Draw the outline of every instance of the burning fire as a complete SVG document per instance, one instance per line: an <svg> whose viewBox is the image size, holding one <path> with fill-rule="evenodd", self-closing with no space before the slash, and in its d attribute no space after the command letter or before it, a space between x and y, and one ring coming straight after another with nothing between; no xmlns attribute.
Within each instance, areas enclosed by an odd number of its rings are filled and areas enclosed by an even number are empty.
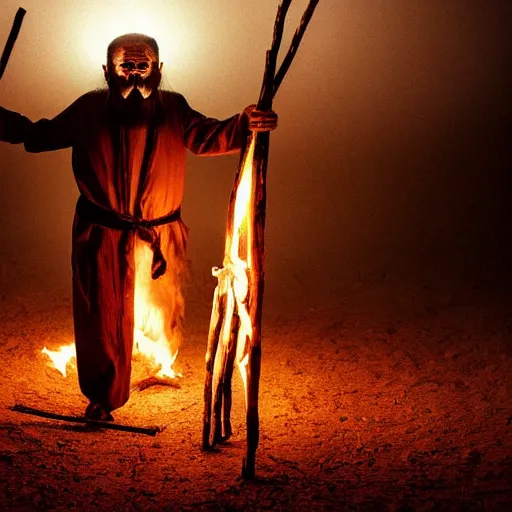
<svg viewBox="0 0 512 512"><path fill-rule="evenodd" d="M50 357L55 368L65 377L68 375L66 370L68 363L70 363L72 358L76 357L75 347L74 342L70 344L61 346L57 351L51 351L44 347L42 352Z"/></svg>
<svg viewBox="0 0 512 512"><path fill-rule="evenodd" d="M249 287L248 272L252 266L251 252L249 249L252 245L252 223L254 192L254 176L253 161L255 146L255 137L252 137L250 144L245 156L234 205L233 224L232 236L226 240L226 249L223 269L213 268L212 273L219 281L219 294L227 297L226 315L220 338L225 345L229 344L231 334L234 312L238 315L240 321L236 345L236 362L242 378L247 402L247 374L248 354L246 353L247 341L251 339L253 330L251 321L247 306Z"/></svg>
<svg viewBox="0 0 512 512"><path fill-rule="evenodd" d="M164 311L152 301L151 286L153 281L151 277L151 265L153 254L148 244L140 242L136 244L135 257L136 266L135 291L134 334L134 353L140 353L154 362L160 369L156 375L158 377L174 378L180 376L173 370L172 366L177 356L178 351L172 354L170 348L170 344L165 331L165 322Z"/></svg>
<svg viewBox="0 0 512 512"><path fill-rule="evenodd" d="M254 335L258 333L251 317L251 310L255 268L252 254L254 238L256 179L259 170L253 164L256 142L254 133L244 154L244 159L237 175L229 204L224 257L222 268L214 267L211 272L218 280L214 293L205 361L206 365L206 374L204 394L205 406L203 417L203 449L209 449L218 442L227 440L232 436L231 415L232 396L231 385L234 362L237 366L243 382L247 415L250 409L249 378L248 367L250 360L249 352ZM211 433L212 424L214 429L212 438Z"/></svg>
<svg viewBox="0 0 512 512"><path fill-rule="evenodd" d="M134 355L141 354L149 359L155 367L160 368L155 376L161 378L171 378L182 377L172 367L179 351L172 353L170 347L171 346L165 331L165 318L163 309L155 304L152 298L151 287L152 279L150 274L151 270L152 252L148 244L137 241L135 253L135 265L136 269L135 284L134 315ZM49 356L54 366L66 378L66 367L76 355L74 342L60 347L55 351L50 351L45 346L42 352Z"/></svg>
<svg viewBox="0 0 512 512"><path fill-rule="evenodd" d="M246 351L247 341L251 339L253 330L247 304L249 289L248 273L251 268L252 222L254 191L254 172L252 164L255 146L255 138L253 137L245 156L234 206L232 235L226 240L225 256L222 268L214 267L211 273L219 279L217 295L225 295L227 300L226 315L221 334L222 343L227 346L230 341L234 315L238 315L239 321L238 334L236 342L236 362L242 377L247 400L247 371L248 355ZM136 269L134 303L134 355L141 354L148 358L158 370L155 376L161 378L171 378L182 377L172 368L178 352L172 353L170 341L166 335L164 310L155 301L152 292L151 263L153 254L149 246L145 243L137 240L135 251L135 265ZM67 366L76 355L74 343L62 346L56 351L48 350L45 346L42 352L50 358L54 366L65 378Z"/></svg>

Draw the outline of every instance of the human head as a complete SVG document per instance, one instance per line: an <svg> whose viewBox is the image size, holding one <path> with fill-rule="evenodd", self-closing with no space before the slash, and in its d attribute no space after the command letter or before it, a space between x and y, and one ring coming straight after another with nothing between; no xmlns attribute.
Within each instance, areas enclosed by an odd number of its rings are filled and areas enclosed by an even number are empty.
<svg viewBox="0 0 512 512"><path fill-rule="evenodd" d="M118 37L111 42L107 49L107 64L103 66L104 74L110 89L119 91L125 99L134 91L138 91L144 99L148 98L155 89L160 85L162 64L159 60L159 49L156 40L144 34L130 33Z"/></svg>

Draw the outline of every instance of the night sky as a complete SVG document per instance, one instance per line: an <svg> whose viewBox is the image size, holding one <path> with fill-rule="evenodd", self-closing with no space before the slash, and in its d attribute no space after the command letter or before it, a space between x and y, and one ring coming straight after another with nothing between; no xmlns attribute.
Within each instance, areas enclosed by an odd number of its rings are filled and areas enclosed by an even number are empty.
<svg viewBox="0 0 512 512"><path fill-rule="evenodd" d="M275 100L274 109L280 116L279 129L272 134L268 173L267 242L267 298L290 303L309 294L316 301L322 290L335 291L366 276L422 270L413 274L420 284L422 273L494 265L503 260L511 223L507 203L510 191L511 95L509 36L512 6L509 1L420 0L321 0L297 56ZM248 1L224 0L121 2L71 2L24 0L28 13L0 87L0 105L34 119L53 117L83 93L103 85L103 53L109 40L125 32L142 31L155 36L161 45L165 87L181 92L194 108L212 117L228 117L258 99L266 51L270 45L277 0ZM17 280L33 279L33 286L70 291L70 232L77 191L71 172L71 150L35 155L25 153L22 147L0 144L0 288L10 289ZM222 262L225 216L238 157L199 158L189 157L183 218L189 227L193 290L203 290L203 282L213 286L209 268ZM3 46L20 1L3 0L0 21L0 41ZM295 0L290 11L283 49L287 47L308 1ZM141 28L129 21L134 19L145 22ZM155 34L149 29L155 19Z"/></svg>

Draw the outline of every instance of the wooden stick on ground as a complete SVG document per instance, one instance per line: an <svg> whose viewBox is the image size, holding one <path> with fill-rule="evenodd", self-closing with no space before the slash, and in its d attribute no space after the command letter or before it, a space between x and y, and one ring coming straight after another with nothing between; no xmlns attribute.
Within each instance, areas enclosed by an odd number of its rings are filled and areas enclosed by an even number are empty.
<svg viewBox="0 0 512 512"><path fill-rule="evenodd" d="M4 72L7 65L13 48L17 38L22 25L23 19L26 13L26 10L20 7L17 12L15 16L11 30L7 40L0 60L0 80L2 77Z"/></svg>
<svg viewBox="0 0 512 512"><path fill-rule="evenodd" d="M154 436L158 433L163 431L163 428L159 427L138 427L110 422L94 420L84 417L70 416L52 413L24 406L20 404L17 404L10 408L13 411L36 416L56 420L77 423L85 424L101 428L143 434L151 436Z"/></svg>

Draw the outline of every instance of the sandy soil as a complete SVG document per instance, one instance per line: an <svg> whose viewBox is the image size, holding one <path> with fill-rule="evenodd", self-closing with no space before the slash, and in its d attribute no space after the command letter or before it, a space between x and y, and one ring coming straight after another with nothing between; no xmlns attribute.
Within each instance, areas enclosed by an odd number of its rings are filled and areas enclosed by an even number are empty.
<svg viewBox="0 0 512 512"><path fill-rule="evenodd" d="M64 414L81 414L87 404L78 388L74 367L66 379L48 365L40 349L45 345L53 348L73 338L69 300L44 291L5 290L2 297L0 349L3 369L0 379L0 510L348 510L432 511L443 510L512 510L512 458L511 349L512 323L507 292L510 282L427 282L413 287L384 274L356 282L322 304L311 307L266 303L261 390L261 440L257 462L258 481L246 483L239 478L245 445L243 399L239 377L234 383L233 439L211 454L200 451L205 340L208 322L205 306L193 306L187 328L187 340L177 362L183 376L180 389L154 387L133 395L128 404L115 413L116 422L140 426L163 425L166 429L155 437L89 428L15 413L8 408L16 403Z"/></svg>

